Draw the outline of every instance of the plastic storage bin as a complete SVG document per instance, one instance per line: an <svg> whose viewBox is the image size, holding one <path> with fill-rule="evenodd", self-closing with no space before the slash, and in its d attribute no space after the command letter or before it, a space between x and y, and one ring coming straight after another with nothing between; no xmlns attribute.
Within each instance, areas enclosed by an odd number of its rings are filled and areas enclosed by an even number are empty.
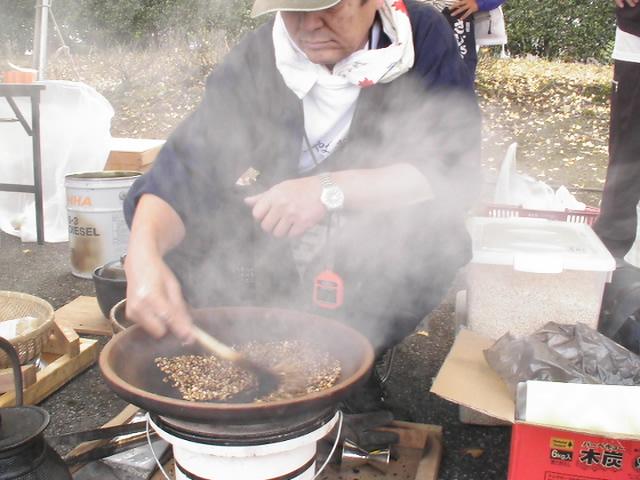
<svg viewBox="0 0 640 480"><path fill-rule="evenodd" d="M469 220L469 228L473 241L473 258L467 269L467 327L495 340L507 332L519 337L534 332L549 321L564 323L585 323L593 328L597 328L604 287L615 269L615 260L589 226L583 223L562 222L536 218L495 218L475 217Z"/></svg>

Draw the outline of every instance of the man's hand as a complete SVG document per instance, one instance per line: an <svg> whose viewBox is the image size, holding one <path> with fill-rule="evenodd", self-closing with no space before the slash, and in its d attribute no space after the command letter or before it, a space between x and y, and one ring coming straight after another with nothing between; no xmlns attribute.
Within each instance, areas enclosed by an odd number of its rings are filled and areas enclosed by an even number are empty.
<svg viewBox="0 0 640 480"><path fill-rule="evenodd" d="M326 209L320 200L322 187L318 177L313 176L289 180L279 183L263 193L245 199L245 203L252 207L253 217L260 223L263 230L278 238L287 236L292 237L299 236L308 229L320 222L326 213Z"/></svg>
<svg viewBox="0 0 640 480"><path fill-rule="evenodd" d="M140 325L154 337L159 338L166 334L168 329L181 339L187 341L191 341L191 327L192 321L182 294L180 284L161 256L151 252L147 249L130 249L126 257L125 266L127 281L126 315L128 319Z"/></svg>
<svg viewBox="0 0 640 480"><path fill-rule="evenodd" d="M631 7L635 7L640 1L640 0L615 0L616 5L620 8L624 8L625 4Z"/></svg>
<svg viewBox="0 0 640 480"><path fill-rule="evenodd" d="M132 321L139 324L152 335L157 338L163 336L168 329L185 341L191 341L191 319L178 280L164 261L164 255L181 242L186 234L183 222L170 205L160 198L150 194L144 194L139 200L133 221L127 254L124 267L127 279L126 315Z"/></svg>
<svg viewBox="0 0 640 480"><path fill-rule="evenodd" d="M465 20L479 10L476 0L458 0L451 8L451 15L461 20ZM629 1L639 1L637 0L626 0ZM622 0L615 0L620 1Z"/></svg>

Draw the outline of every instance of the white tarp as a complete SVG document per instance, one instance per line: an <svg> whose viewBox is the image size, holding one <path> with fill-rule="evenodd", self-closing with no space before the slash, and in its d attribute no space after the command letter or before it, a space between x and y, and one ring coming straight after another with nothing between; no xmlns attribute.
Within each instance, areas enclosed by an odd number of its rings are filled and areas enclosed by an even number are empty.
<svg viewBox="0 0 640 480"><path fill-rule="evenodd" d="M46 88L42 93L40 112L45 242L60 242L68 240L68 234L64 180L65 175L73 172L102 170L109 154L111 140L110 125L114 112L108 101L93 88L83 83L60 81L42 81ZM32 141L18 122L0 124L0 183L33 184ZM25 242L36 241L34 194L0 192L0 229L12 235L18 236ZM16 97L15 101L27 121L31 126L31 111L29 98ZM0 101L0 118L15 118L7 101L2 97Z"/></svg>

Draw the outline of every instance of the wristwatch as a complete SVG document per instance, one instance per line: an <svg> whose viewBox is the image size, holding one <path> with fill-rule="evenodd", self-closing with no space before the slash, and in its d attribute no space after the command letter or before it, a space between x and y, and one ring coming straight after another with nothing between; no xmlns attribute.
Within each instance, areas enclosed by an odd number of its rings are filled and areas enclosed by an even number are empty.
<svg viewBox="0 0 640 480"><path fill-rule="evenodd" d="M330 212L342 209L344 204L344 192L339 186L334 183L329 173L322 173L318 175L322 186L322 189L320 199L323 204L327 209Z"/></svg>

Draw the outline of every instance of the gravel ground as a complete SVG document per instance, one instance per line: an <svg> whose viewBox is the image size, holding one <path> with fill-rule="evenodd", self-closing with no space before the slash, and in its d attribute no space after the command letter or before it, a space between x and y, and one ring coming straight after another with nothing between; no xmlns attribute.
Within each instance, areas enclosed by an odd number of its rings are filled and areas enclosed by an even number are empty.
<svg viewBox="0 0 640 480"><path fill-rule="evenodd" d="M415 334L407 338L399 347L392 366L391 375L386 385L388 403L398 419L442 425L444 429L444 456L439 475L440 480L497 480L506 478L509 452L510 429L502 427L478 427L461 424L458 419L458 407L429 393L431 383L452 344L454 332L452 297L451 293L439 309L426 318ZM95 295L92 282L74 277L70 274L68 245L64 243L39 246L35 244L21 244L19 240L0 232L0 290L22 291L42 297L58 308L80 295ZM41 405L53 416L47 434L53 435L70 431L94 428L107 421L124 407L125 403L108 389L101 378L98 368L94 366L44 401Z"/></svg>

